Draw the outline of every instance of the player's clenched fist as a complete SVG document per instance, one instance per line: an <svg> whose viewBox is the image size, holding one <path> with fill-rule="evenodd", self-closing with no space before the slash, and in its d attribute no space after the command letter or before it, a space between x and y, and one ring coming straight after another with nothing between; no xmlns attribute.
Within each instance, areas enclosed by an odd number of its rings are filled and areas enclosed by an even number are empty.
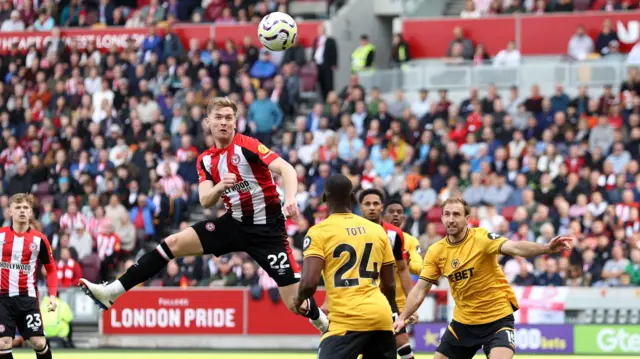
<svg viewBox="0 0 640 359"><path fill-rule="evenodd" d="M299 216L299 210L297 202L295 199L291 200L287 200L285 199L284 207L283 208L285 215L293 220L293 221L297 221Z"/></svg>
<svg viewBox="0 0 640 359"><path fill-rule="evenodd" d="M223 176L220 183L223 189L227 189L233 186L236 182L236 178L235 174L229 173L227 173L223 175Z"/></svg>

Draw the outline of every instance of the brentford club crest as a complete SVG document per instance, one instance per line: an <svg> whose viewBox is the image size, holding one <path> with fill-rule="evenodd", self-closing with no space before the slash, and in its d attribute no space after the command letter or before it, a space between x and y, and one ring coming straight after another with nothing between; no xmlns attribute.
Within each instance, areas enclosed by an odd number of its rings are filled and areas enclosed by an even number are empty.
<svg viewBox="0 0 640 359"><path fill-rule="evenodd" d="M231 160L232 164L237 166L240 162L240 156L237 154L233 154L233 155Z"/></svg>
<svg viewBox="0 0 640 359"><path fill-rule="evenodd" d="M205 225L205 227L206 229L211 232L215 230L215 226L214 223L210 222Z"/></svg>
<svg viewBox="0 0 640 359"><path fill-rule="evenodd" d="M0 324L0 333L6 332L5 331L6 329L4 325Z"/></svg>
<svg viewBox="0 0 640 359"><path fill-rule="evenodd" d="M37 244L38 243L32 242L29 247L30 251L32 252L36 250L38 248Z"/></svg>

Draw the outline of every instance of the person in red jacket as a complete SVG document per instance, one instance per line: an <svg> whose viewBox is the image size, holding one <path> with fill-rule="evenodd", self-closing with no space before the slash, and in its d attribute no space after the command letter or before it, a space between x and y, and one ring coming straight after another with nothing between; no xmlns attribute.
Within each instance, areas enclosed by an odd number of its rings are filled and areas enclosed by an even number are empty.
<svg viewBox="0 0 640 359"><path fill-rule="evenodd" d="M71 253L69 248L62 248L60 254L60 259L57 266L58 272L58 278L61 288L68 288L72 286L77 286L82 275L82 269L80 263L71 258Z"/></svg>

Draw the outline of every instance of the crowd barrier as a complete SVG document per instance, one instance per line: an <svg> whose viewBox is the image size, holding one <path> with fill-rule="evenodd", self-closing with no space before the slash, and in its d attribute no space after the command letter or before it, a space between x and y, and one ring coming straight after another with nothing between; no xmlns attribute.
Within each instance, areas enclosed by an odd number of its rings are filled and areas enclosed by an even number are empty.
<svg viewBox="0 0 640 359"><path fill-rule="evenodd" d="M129 40L133 40L136 46L140 46L149 32L149 28L106 27L108 28L92 29L65 28L61 29L61 38L68 45L75 41L78 49L85 49L90 42L94 44L99 51L106 51L115 44L120 49L125 48ZM225 40L231 39L239 46L246 35L253 37L254 44L258 45L257 34L257 26L253 24L221 25L205 24L176 24L171 28L182 41L185 51L189 48L190 39L195 38L200 41L201 47L208 39L214 39L219 46L223 46ZM0 32L0 54L7 54L13 49L23 52L32 46L39 50L43 49L52 41L51 32ZM320 23L319 21L298 22L298 33L297 38L299 43L306 47L311 47L317 34L317 28ZM163 27L159 27L158 32L161 36L164 32Z"/></svg>
<svg viewBox="0 0 640 359"><path fill-rule="evenodd" d="M522 55L541 55L566 54L569 40L574 34L578 25L583 25L590 36L595 40L601 30L605 19L611 19L619 38L622 52L627 52L640 38L640 25L638 11L609 13L599 12L580 12L568 14L523 15L507 16L492 16L476 19L445 18L437 19L404 19L402 26L403 36L408 43L412 58L439 58L445 56L455 27L460 26L466 36L475 44L483 44L489 54L493 56L505 48L509 41L515 41Z"/></svg>

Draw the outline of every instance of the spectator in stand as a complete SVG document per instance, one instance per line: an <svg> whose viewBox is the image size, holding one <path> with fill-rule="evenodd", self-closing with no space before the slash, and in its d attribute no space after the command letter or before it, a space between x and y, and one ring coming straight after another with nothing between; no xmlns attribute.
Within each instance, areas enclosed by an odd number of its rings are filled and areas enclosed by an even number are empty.
<svg viewBox="0 0 640 359"><path fill-rule="evenodd" d="M464 5L463 11L461 12L460 17L464 19L473 18L477 18L481 17L481 13L476 7L475 1L473 0L465 0Z"/></svg>
<svg viewBox="0 0 640 359"><path fill-rule="evenodd" d="M217 272L212 276L208 280L208 287L228 287L237 285L238 281L239 281L238 276L232 269L231 259L231 255L225 255L218 258L216 262L217 268Z"/></svg>
<svg viewBox="0 0 640 359"><path fill-rule="evenodd" d="M55 21L53 17L49 13L49 12L46 8L42 8L39 12L38 17L33 26L33 29L37 31L49 31L53 29L55 25Z"/></svg>
<svg viewBox="0 0 640 359"><path fill-rule="evenodd" d="M464 37L463 30L461 26L456 26L453 31L453 39L450 41L446 56L450 58L454 57L459 56L466 60L472 60L474 51L472 42L468 39ZM457 47L461 47L457 52L453 49Z"/></svg>
<svg viewBox="0 0 640 359"><path fill-rule="evenodd" d="M60 252L60 258L57 263L58 275L58 284L60 288L68 288L77 286L83 273L80 263L75 260L71 257L71 253L69 248L63 248Z"/></svg>
<svg viewBox="0 0 640 359"><path fill-rule="evenodd" d="M613 287L620 285L620 276L624 273L626 269L629 264L629 259L624 258L623 248L619 245L614 245L611 251L611 259L607 260L602 271L602 278L604 279L605 285Z"/></svg>
<svg viewBox="0 0 640 359"><path fill-rule="evenodd" d="M611 19L604 19L602 30L599 34L596 41L596 48L597 52L604 56L609 55L609 45L613 40L618 41L618 37L616 32L612 28L612 23Z"/></svg>
<svg viewBox="0 0 640 359"><path fill-rule="evenodd" d="M507 48L502 50L497 54L493 60L494 67L516 67L520 65L521 59L521 55L519 51L515 46L515 42L511 41L507 43Z"/></svg>
<svg viewBox="0 0 640 359"><path fill-rule="evenodd" d="M631 284L635 286L640 286L640 249L636 248L632 248L630 256L631 260L625 270L625 271L630 277Z"/></svg>
<svg viewBox="0 0 640 359"><path fill-rule="evenodd" d="M272 134L281 124L283 117L283 113L277 105L267 99L267 91L259 88L257 100L253 102L249 108L247 119L257 139L267 146L271 146L271 140Z"/></svg>
<svg viewBox="0 0 640 359"><path fill-rule="evenodd" d="M70 232L69 245L74 248L77 254L77 260L81 262L87 256L93 251L94 246L93 239L87 230L85 224L81 222L76 222L73 227L72 231Z"/></svg>
<svg viewBox="0 0 640 359"><path fill-rule="evenodd" d="M568 45L568 53L573 59L578 60L585 60L588 56L594 52L594 45L593 41L590 36L586 34L584 26L579 25L576 30L575 34L570 38Z"/></svg>
<svg viewBox="0 0 640 359"><path fill-rule="evenodd" d="M401 34L394 34L393 39L392 46L392 50L390 64L391 67L402 67L406 63L411 60L410 55L408 44L406 43Z"/></svg>
<svg viewBox="0 0 640 359"><path fill-rule="evenodd" d="M334 90L334 73L337 68L338 54L335 39L326 35L326 30L324 25L318 25L318 35L313 44L312 57L317 67L318 72L318 82L323 101L326 100L329 93Z"/></svg>
<svg viewBox="0 0 640 359"><path fill-rule="evenodd" d="M277 67L271 59L271 53L265 50L263 50L260 59L254 63L250 71L250 76L255 79L259 80L261 83L265 80L271 79L276 75L277 71Z"/></svg>
<svg viewBox="0 0 640 359"><path fill-rule="evenodd" d="M541 273L537 276L535 281L535 285L540 286L553 286L557 287L563 285L563 278L559 275L558 270L558 261L553 258L549 258L546 262L546 272Z"/></svg>
<svg viewBox="0 0 640 359"><path fill-rule="evenodd" d="M358 47L354 50L351 56L352 63L351 70L354 74L360 71L368 70L374 67L375 55L376 55L375 46L369 42L369 38L367 34L360 35L360 43Z"/></svg>
<svg viewBox="0 0 640 359"><path fill-rule="evenodd" d="M166 272L162 281L162 287L182 287L186 280L183 276L181 276L179 271L179 267L176 260L173 260L167 263Z"/></svg>
<svg viewBox="0 0 640 359"><path fill-rule="evenodd" d="M14 9L11 13L10 18L4 21L1 26L0 31L5 32L16 32L25 30L25 25L20 16L20 12Z"/></svg>
<svg viewBox="0 0 640 359"><path fill-rule="evenodd" d="M164 20L166 16L165 8L160 5L158 0L150 0L149 5L143 7L140 11L140 16L146 23L147 19L151 19L152 23L157 23Z"/></svg>

